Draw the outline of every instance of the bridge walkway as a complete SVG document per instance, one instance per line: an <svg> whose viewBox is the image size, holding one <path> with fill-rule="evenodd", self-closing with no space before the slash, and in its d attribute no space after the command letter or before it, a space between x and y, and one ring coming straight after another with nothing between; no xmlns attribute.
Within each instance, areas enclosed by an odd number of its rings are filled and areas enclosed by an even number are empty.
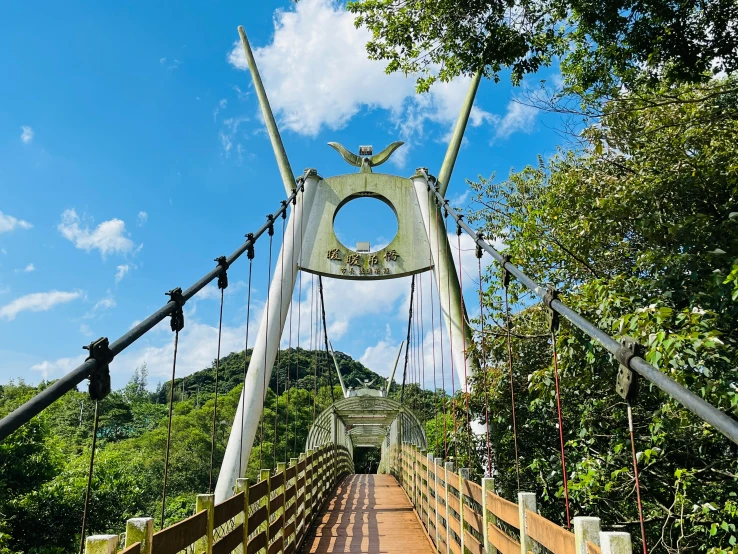
<svg viewBox="0 0 738 554"><path fill-rule="evenodd" d="M431 554L434 550L405 493L395 478L390 475L350 475L338 486L332 498L327 501L305 540L302 550L303 554L346 553L391 554Z"/></svg>

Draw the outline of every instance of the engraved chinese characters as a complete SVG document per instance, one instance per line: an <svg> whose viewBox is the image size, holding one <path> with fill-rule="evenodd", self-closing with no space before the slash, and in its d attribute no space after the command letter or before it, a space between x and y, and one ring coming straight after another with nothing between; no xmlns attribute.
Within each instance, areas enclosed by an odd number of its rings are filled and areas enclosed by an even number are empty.
<svg viewBox="0 0 738 554"><path fill-rule="evenodd" d="M399 257L395 249L386 251L382 257L377 254L362 254L351 252L343 252L338 247L327 251L326 259L333 261L346 263L339 268L342 275L373 276L389 275L393 274L393 266Z"/></svg>

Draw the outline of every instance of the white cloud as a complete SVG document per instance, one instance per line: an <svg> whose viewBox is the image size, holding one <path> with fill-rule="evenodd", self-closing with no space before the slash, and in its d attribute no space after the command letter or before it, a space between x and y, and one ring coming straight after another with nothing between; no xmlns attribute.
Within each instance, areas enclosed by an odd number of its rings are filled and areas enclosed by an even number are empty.
<svg viewBox="0 0 738 554"><path fill-rule="evenodd" d="M34 137L34 130L29 126L21 126L22 132L20 136L21 141L25 144L31 143Z"/></svg>
<svg viewBox="0 0 738 554"><path fill-rule="evenodd" d="M219 101L218 105L215 109L213 113L213 117L214 123L217 119L217 117L221 110L226 109L228 100L224 98Z"/></svg>
<svg viewBox="0 0 738 554"><path fill-rule="evenodd" d="M533 124L539 112L537 108L514 101L510 101L507 106L507 112L500 122L496 132L496 138L506 138L516 132L532 133L533 129Z"/></svg>
<svg viewBox="0 0 738 554"><path fill-rule="evenodd" d="M33 227L29 222L22 220L16 218L12 216L4 214L0 210L0 233L13 231L15 228L29 229ZM3 248L3 253L6 253L4 249Z"/></svg>
<svg viewBox="0 0 738 554"><path fill-rule="evenodd" d="M94 311L111 309L117 306L117 304L114 298L109 296L100 300L94 305L93 310Z"/></svg>
<svg viewBox="0 0 738 554"><path fill-rule="evenodd" d="M400 347L400 341L393 340L389 324L387 325L385 337L372 346L367 347L359 360L364 365L376 373L387 378L390 376ZM400 372L395 374L395 382L401 382L404 359L404 346L403 348L403 354L398 364L398 371Z"/></svg>
<svg viewBox="0 0 738 554"><path fill-rule="evenodd" d="M137 226L141 227L142 226L147 222L148 218L148 213L144 211L140 211L138 214L137 219Z"/></svg>
<svg viewBox="0 0 738 554"><path fill-rule="evenodd" d="M112 253L127 253L133 249L134 243L126 235L125 222L119 219L112 219L101 223L92 231L86 226L82 228L80 218L74 209L68 209L63 212L58 229L64 237L74 243L76 248L85 250L98 249L102 256Z"/></svg>
<svg viewBox="0 0 738 554"><path fill-rule="evenodd" d="M409 143L393 155L393 162L402 164L411 145L418 142L426 122L437 122L449 128L456 120L470 81L464 77L449 83L436 83L429 94L415 94L415 80L398 73L386 75L384 62L368 60L364 44L372 37L366 29L354 27L354 18L341 4L331 0L304 0L294 5L294 9L276 11L273 43L253 50L271 103L281 127L302 135L315 136L324 128L335 130L344 127L352 117L365 108L382 108L390 111L401 138ZM229 63L239 69L248 69L240 41L236 41L228 55ZM470 117L473 127L494 120L495 116L475 107ZM325 35L325 29L331 29L330 35Z"/></svg>
<svg viewBox="0 0 738 554"><path fill-rule="evenodd" d="M89 326L86 324L81 324L80 327L80 333L85 336L89 338L94 336L94 334L91 330Z"/></svg>
<svg viewBox="0 0 738 554"><path fill-rule="evenodd" d="M86 355L81 355L72 357L62 358L52 361L46 361L33 365L30 370L40 372L43 379L47 379L51 376L56 375L60 376L70 372L86 360Z"/></svg>
<svg viewBox="0 0 738 554"><path fill-rule="evenodd" d="M126 264L122 265L118 265L116 269L117 269L115 276L115 282L118 283L122 280L129 271L130 270L130 266L129 264Z"/></svg>
<svg viewBox="0 0 738 554"><path fill-rule="evenodd" d="M81 297L81 292L77 291L73 292L53 291L41 293L33 293L18 298L6 305L0 308L0 318L4 318L7 320L14 320L19 313L25 311L39 312L46 311L59 304L66 303Z"/></svg>
<svg viewBox="0 0 738 554"><path fill-rule="evenodd" d="M24 269L23 271L29 273L35 271L35 267L33 263L29 263Z"/></svg>

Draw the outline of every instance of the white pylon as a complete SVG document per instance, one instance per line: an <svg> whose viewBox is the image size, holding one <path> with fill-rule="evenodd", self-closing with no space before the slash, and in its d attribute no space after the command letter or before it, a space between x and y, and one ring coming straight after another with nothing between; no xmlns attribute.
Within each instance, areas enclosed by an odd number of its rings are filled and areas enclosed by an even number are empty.
<svg viewBox="0 0 738 554"><path fill-rule="evenodd" d="M305 191L297 196L297 204L292 211L286 226L284 242L280 251L269 290L268 308L263 313L248 369L244 387L239 402L215 490L215 502L220 503L233 495L237 479L246 471L253 443L262 413L262 405L265 391L264 382L268 385L280 343L282 333L290 307L298 270L297 265L302 248L301 240L304 222L308 220L318 184L317 172L310 171L304 180Z"/></svg>

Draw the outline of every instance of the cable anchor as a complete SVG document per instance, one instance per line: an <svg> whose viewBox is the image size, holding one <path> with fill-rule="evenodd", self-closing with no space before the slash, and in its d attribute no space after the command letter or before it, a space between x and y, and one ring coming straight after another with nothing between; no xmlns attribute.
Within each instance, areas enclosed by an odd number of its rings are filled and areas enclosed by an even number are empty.
<svg viewBox="0 0 738 554"><path fill-rule="evenodd" d="M274 235L274 216L271 214L267 214L266 219L267 217L268 223L268 234L270 237Z"/></svg>
<svg viewBox="0 0 738 554"><path fill-rule="evenodd" d="M292 198L292 204L295 205L296 205L297 193L298 192L296 188L294 189L293 189L291 194Z"/></svg>
<svg viewBox="0 0 738 554"><path fill-rule="evenodd" d="M558 299L559 291L553 287L549 287L543 298L545 309L546 318L549 330L551 333L555 333L559 330L560 318L559 313L554 310L551 305L554 299Z"/></svg>
<svg viewBox="0 0 738 554"><path fill-rule="evenodd" d="M175 308L170 317L170 327L173 332L180 332L184 327L184 319L183 306L185 302L183 297L181 288L177 287L164 294L170 297L170 302L175 302Z"/></svg>
<svg viewBox="0 0 738 554"><path fill-rule="evenodd" d="M218 288L222 290L228 288L228 280L227 271L230 265L227 261L226 256L220 256L213 261L218 262L218 266L222 268L221 272L218 276L218 280L217 284Z"/></svg>
<svg viewBox="0 0 738 554"><path fill-rule="evenodd" d="M281 204L284 209L282 211L281 215L282 219L286 219L286 213L287 209L286 208L288 203L287 200L280 200Z"/></svg>
<svg viewBox="0 0 738 554"><path fill-rule="evenodd" d="M461 221L462 221L464 216L460 214L459 214L457 218L457 227L456 232L457 236L461 236L462 232Z"/></svg>
<svg viewBox="0 0 738 554"><path fill-rule="evenodd" d="M98 362L97 367L91 373L89 377L89 386L88 391L91 398L96 401L103 400L111 391L111 386L109 366L110 362L114 359L114 355L109 348L109 342L107 337L101 337L87 346L83 346L83 349L88 350L89 354L85 361L93 359Z"/></svg>
<svg viewBox="0 0 738 554"><path fill-rule="evenodd" d="M483 256L483 251L482 246L478 243L484 240L484 235L480 232L481 233L477 233L476 252L476 257L480 260Z"/></svg>
<svg viewBox="0 0 738 554"><path fill-rule="evenodd" d="M638 375L630 368L630 364L633 358L637 356L642 356L645 352L645 348L634 339L630 337L625 336L621 338L621 346L616 353L616 357L620 363L616 381L616 393L628 402L636 398L638 391Z"/></svg>

